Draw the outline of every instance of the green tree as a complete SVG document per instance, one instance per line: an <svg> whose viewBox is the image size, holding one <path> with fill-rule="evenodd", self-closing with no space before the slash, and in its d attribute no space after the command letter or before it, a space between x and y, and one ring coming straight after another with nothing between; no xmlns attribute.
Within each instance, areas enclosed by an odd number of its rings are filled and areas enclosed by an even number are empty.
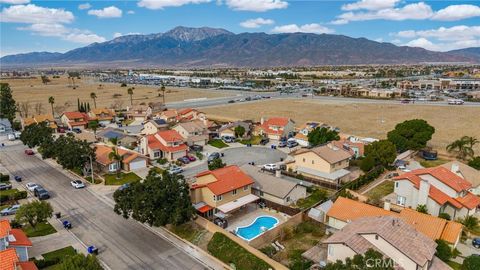
<svg viewBox="0 0 480 270"><path fill-rule="evenodd" d="M88 255L86 256L80 253L72 256L68 256L62 259L61 263L55 266L55 269L62 270L103 270L103 268L96 257L93 255Z"/></svg>
<svg viewBox="0 0 480 270"><path fill-rule="evenodd" d="M194 209L191 202L189 192L189 187L182 175L172 175L164 171L162 175L157 174L155 171L151 170L146 178L143 182L134 182L126 189L115 191L114 196L115 203L114 212L126 218L132 218L143 223L147 223L151 226L163 226L167 224L179 225L191 220L194 214Z"/></svg>
<svg viewBox="0 0 480 270"><path fill-rule="evenodd" d="M375 161L373 157L374 156L368 156L364 158L363 158L360 163L360 169L365 172L367 172L371 170L375 167Z"/></svg>
<svg viewBox="0 0 480 270"><path fill-rule="evenodd" d="M379 252L372 249L368 249L364 254L357 254L352 258L348 258L343 262L339 260L334 263L328 263L324 270L393 270L395 265L392 259L383 257L382 253Z"/></svg>
<svg viewBox="0 0 480 270"><path fill-rule="evenodd" d="M328 128L323 127L321 128L317 127L312 131L308 134L308 140L311 146L315 146L336 140L339 140L340 138L337 131L328 129Z"/></svg>
<svg viewBox="0 0 480 270"><path fill-rule="evenodd" d="M387 140L380 140L365 146L365 157L370 158L374 161L375 166L380 165L386 167L392 164L395 160L397 153L395 145L391 142Z"/></svg>
<svg viewBox="0 0 480 270"><path fill-rule="evenodd" d="M473 216L468 216L464 218L459 220L461 224L463 224L464 225L466 229L470 230L470 231L478 229L479 225L479 221L477 217Z"/></svg>
<svg viewBox="0 0 480 270"><path fill-rule="evenodd" d="M463 270L476 270L480 269L480 256L476 255L470 255L464 259L463 263L460 269Z"/></svg>
<svg viewBox="0 0 480 270"><path fill-rule="evenodd" d="M238 125L234 130L236 137L242 138L245 134L245 128L242 126Z"/></svg>
<svg viewBox="0 0 480 270"><path fill-rule="evenodd" d="M52 115L53 117L54 115L54 108L55 98L52 96L51 95L48 99L48 103L51 105Z"/></svg>
<svg viewBox="0 0 480 270"><path fill-rule="evenodd" d="M417 204L416 211L418 212L428 214L428 210L427 206L423 204L419 204L418 206Z"/></svg>
<svg viewBox="0 0 480 270"><path fill-rule="evenodd" d="M42 75L41 77L42 83L46 85L47 84L51 81L50 80L46 75Z"/></svg>
<svg viewBox="0 0 480 270"><path fill-rule="evenodd" d="M99 122L96 120L91 120L93 121L89 121L88 126L88 128L92 129L94 133L94 136L96 136L96 132L99 126Z"/></svg>
<svg viewBox="0 0 480 270"><path fill-rule="evenodd" d="M52 216L53 211L52 207L48 202L44 201L32 201L32 202L24 204L18 209L15 215L15 220L21 224L28 224L34 229L36 228L37 224L41 223L46 222L46 220Z"/></svg>
<svg viewBox="0 0 480 270"><path fill-rule="evenodd" d="M163 104L165 104L166 100L165 102L165 95L166 89L164 85L162 85L160 89L160 90L162 93Z"/></svg>
<svg viewBox="0 0 480 270"><path fill-rule="evenodd" d="M92 92L90 94L90 98L92 99L94 103L94 107L97 108L96 101L97 98L96 93Z"/></svg>
<svg viewBox="0 0 480 270"><path fill-rule="evenodd" d="M8 119L12 124L17 110L17 109L15 100L13 99L12 92L8 83L0 83L0 118L4 118Z"/></svg>
<svg viewBox="0 0 480 270"><path fill-rule="evenodd" d="M208 165L208 168L209 170L213 170L225 167L226 166L225 162L224 164L221 158L217 158L213 159Z"/></svg>
<svg viewBox="0 0 480 270"><path fill-rule="evenodd" d="M447 262L451 259L453 255L452 250L446 241L441 239L437 239L435 242L437 243L436 251L435 255L440 259L445 262Z"/></svg>
<svg viewBox="0 0 480 270"><path fill-rule="evenodd" d="M477 138L467 136L463 136L462 138L456 140L448 145L447 144L446 150L451 153L456 153L458 158L463 160L467 160L469 158L474 156L474 146L479 142Z"/></svg>
<svg viewBox="0 0 480 270"><path fill-rule="evenodd" d="M77 99L77 111L81 111L81 107L80 102L78 97Z"/></svg>
<svg viewBox="0 0 480 270"><path fill-rule="evenodd" d="M135 88L129 88L128 87L127 92L130 97L130 102L132 106L133 104L133 89Z"/></svg>
<svg viewBox="0 0 480 270"><path fill-rule="evenodd" d="M111 137L110 141L114 146L112 147L112 151L110 152L108 156L109 160L114 160L117 164L116 172L117 178L118 179L120 178L121 174L120 175L121 169L121 163L123 159L123 156L119 154L118 149L118 138L116 137L112 138Z"/></svg>
<svg viewBox="0 0 480 270"><path fill-rule="evenodd" d="M431 140L432 136L435 132L435 128L429 125L425 120L419 119L414 119L405 121L396 125L394 130L388 132L387 136L388 140L395 144L397 151L402 152L409 150L419 150L425 147L428 141Z"/></svg>
<svg viewBox="0 0 480 270"><path fill-rule="evenodd" d="M65 169L80 169L87 164L90 160L90 156L94 162L96 156L94 148L90 147L90 143L85 140L77 140L72 134L68 134L65 136L60 136L55 142L53 146L55 150L55 157L58 163Z"/></svg>
<svg viewBox="0 0 480 270"><path fill-rule="evenodd" d="M475 157L468 162L468 165L478 170L480 170L480 156L477 156Z"/></svg>
<svg viewBox="0 0 480 270"><path fill-rule="evenodd" d="M42 145L43 142L52 142L53 140L52 133L53 135L53 129L48 126L46 122L42 122L40 123L36 123L26 126L21 134L20 139L24 144L31 148Z"/></svg>

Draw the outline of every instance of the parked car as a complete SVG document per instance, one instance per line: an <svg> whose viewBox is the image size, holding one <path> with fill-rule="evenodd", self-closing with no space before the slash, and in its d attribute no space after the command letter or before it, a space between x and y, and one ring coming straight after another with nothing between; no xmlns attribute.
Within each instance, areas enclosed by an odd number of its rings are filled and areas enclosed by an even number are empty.
<svg viewBox="0 0 480 270"><path fill-rule="evenodd" d="M191 155L187 155L186 157L188 158L190 162L196 161L196 158L195 157Z"/></svg>
<svg viewBox="0 0 480 270"><path fill-rule="evenodd" d="M208 162L209 163L215 159L220 158L220 153L216 152L214 152L209 155L207 160Z"/></svg>
<svg viewBox="0 0 480 270"><path fill-rule="evenodd" d="M20 206L21 205L17 204L6 208L1 211L0 210L0 214L1 216L14 215L20 207Z"/></svg>
<svg viewBox="0 0 480 270"><path fill-rule="evenodd" d="M73 128L72 131L78 134L83 132L82 131L80 128L79 128Z"/></svg>
<svg viewBox="0 0 480 270"><path fill-rule="evenodd" d="M273 171L278 169L278 165L277 164L273 164L273 163L271 164L266 164L262 166L262 169L265 170L269 171Z"/></svg>
<svg viewBox="0 0 480 270"><path fill-rule="evenodd" d="M480 238L474 238L472 241L472 245L476 248L480 248Z"/></svg>
<svg viewBox="0 0 480 270"><path fill-rule="evenodd" d="M189 158L184 156L185 157L181 157L177 159L179 161L184 164L189 164L190 162Z"/></svg>
<svg viewBox="0 0 480 270"><path fill-rule="evenodd" d="M30 155L34 155L34 151L31 149L27 149L23 152L25 152L25 154Z"/></svg>
<svg viewBox="0 0 480 270"><path fill-rule="evenodd" d="M76 189L84 188L85 186L85 184L80 180L73 180L70 182L73 188L74 187Z"/></svg>
<svg viewBox="0 0 480 270"><path fill-rule="evenodd" d="M262 138L260 142L261 145L265 145L269 142L269 138Z"/></svg>
<svg viewBox="0 0 480 270"><path fill-rule="evenodd" d="M14 135L16 139L20 139L21 133L22 132L17 131L13 133L15 134Z"/></svg>
<svg viewBox="0 0 480 270"><path fill-rule="evenodd" d="M26 188L30 191L32 192L36 189L35 188L39 186L38 184L31 182L30 182L26 184Z"/></svg>
<svg viewBox="0 0 480 270"><path fill-rule="evenodd" d="M235 101L233 100L229 100L228 103L235 103Z"/></svg>
<svg viewBox="0 0 480 270"><path fill-rule="evenodd" d="M199 145L195 145L195 144L191 146L190 147L190 148L192 151L199 152L203 151L203 146Z"/></svg>
<svg viewBox="0 0 480 270"><path fill-rule="evenodd" d="M41 186L37 186L34 190L34 195L40 200L49 199L50 197L50 195L48 191L42 187Z"/></svg>
<svg viewBox="0 0 480 270"><path fill-rule="evenodd" d="M183 169L181 167L174 165L173 165L169 168L168 173L171 174L179 174L183 172Z"/></svg>
<svg viewBox="0 0 480 270"><path fill-rule="evenodd" d="M12 185L8 183L0 183L0 190L8 190L12 189Z"/></svg>
<svg viewBox="0 0 480 270"><path fill-rule="evenodd" d="M122 184L118 189L118 190L122 191L130 187L130 183L124 183L126 184Z"/></svg>
<svg viewBox="0 0 480 270"><path fill-rule="evenodd" d="M17 182L21 182L22 181L22 177L17 175L15 177L14 175L14 180Z"/></svg>
<svg viewBox="0 0 480 270"><path fill-rule="evenodd" d="M235 142L235 137L231 136L222 136L221 139L226 143L231 143Z"/></svg>
<svg viewBox="0 0 480 270"><path fill-rule="evenodd" d="M287 146L288 148L292 148L298 146L298 143L294 140L291 140L287 141Z"/></svg>
<svg viewBox="0 0 480 270"><path fill-rule="evenodd" d="M287 146L287 141L283 140L281 140L280 142L279 140L278 147L282 148Z"/></svg>
<svg viewBox="0 0 480 270"><path fill-rule="evenodd" d="M57 132L60 133L65 133L66 131L66 129L62 127L58 127L60 128L57 128Z"/></svg>
<svg viewBox="0 0 480 270"><path fill-rule="evenodd" d="M14 141L16 139L14 134L8 134L7 137L9 141Z"/></svg>

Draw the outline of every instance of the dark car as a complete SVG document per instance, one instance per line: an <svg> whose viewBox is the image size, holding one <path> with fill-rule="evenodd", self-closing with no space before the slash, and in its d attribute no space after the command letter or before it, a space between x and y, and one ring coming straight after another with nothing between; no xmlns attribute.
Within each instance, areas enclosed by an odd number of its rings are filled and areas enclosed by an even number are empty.
<svg viewBox="0 0 480 270"><path fill-rule="evenodd" d="M0 183L0 190L8 190L12 189L12 185L7 183Z"/></svg>
<svg viewBox="0 0 480 270"><path fill-rule="evenodd" d="M480 238L474 238L472 241L472 245L476 248L480 248Z"/></svg>
<svg viewBox="0 0 480 270"><path fill-rule="evenodd" d="M228 103L235 103L235 101L233 100L229 100Z"/></svg>
<svg viewBox="0 0 480 270"><path fill-rule="evenodd" d="M220 153L216 152L214 152L209 155L207 160L208 162L209 163L215 159L220 158Z"/></svg>
<svg viewBox="0 0 480 270"><path fill-rule="evenodd" d="M25 154L30 155L34 155L34 151L31 149L27 149L23 152L25 152Z"/></svg>
<svg viewBox="0 0 480 270"><path fill-rule="evenodd" d="M203 146L199 145L195 145L195 144L191 146L190 147L190 148L192 151L199 152L203 151Z"/></svg>
<svg viewBox="0 0 480 270"><path fill-rule="evenodd" d="M50 195L48 191L42 187L40 186L39 185L36 189L35 187L34 194L37 198L38 197L39 200L43 200L51 198L50 197Z"/></svg>
<svg viewBox="0 0 480 270"><path fill-rule="evenodd" d="M186 157L181 157L177 159L179 161L184 164L189 164L190 162L190 160Z"/></svg>
<svg viewBox="0 0 480 270"><path fill-rule="evenodd" d="M288 141L287 142L287 146L288 148L292 148L298 146L298 143L296 141L292 140Z"/></svg>
<svg viewBox="0 0 480 270"><path fill-rule="evenodd" d="M265 145L269 142L269 138L262 138L260 142L261 145Z"/></svg>
<svg viewBox="0 0 480 270"><path fill-rule="evenodd" d="M129 183L126 183L122 185L117 189L121 191L126 189L131 186L130 185Z"/></svg>
<svg viewBox="0 0 480 270"><path fill-rule="evenodd" d="M231 136L222 136L221 139L226 143L231 143L235 142L235 137Z"/></svg>
<svg viewBox="0 0 480 270"><path fill-rule="evenodd" d="M14 180L18 182L21 182L22 181L22 177L17 175L15 177L14 175Z"/></svg>
<svg viewBox="0 0 480 270"><path fill-rule="evenodd" d="M287 141L281 140L280 142L279 140L278 147L282 148L287 146Z"/></svg>
<svg viewBox="0 0 480 270"><path fill-rule="evenodd" d="M73 128L72 131L78 134L83 132L82 131L80 128L79 128Z"/></svg>

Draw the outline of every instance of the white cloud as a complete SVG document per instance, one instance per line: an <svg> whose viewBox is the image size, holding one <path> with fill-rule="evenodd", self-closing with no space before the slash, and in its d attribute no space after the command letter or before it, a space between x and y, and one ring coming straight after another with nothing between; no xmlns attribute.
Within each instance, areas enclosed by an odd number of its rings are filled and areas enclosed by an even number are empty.
<svg viewBox="0 0 480 270"><path fill-rule="evenodd" d="M274 24L274 21L270 19L258 18L254 19L251 19L241 22L240 25L241 26L245 28L258 28L265 25L269 25Z"/></svg>
<svg viewBox="0 0 480 270"><path fill-rule="evenodd" d="M330 22L330 24L337 25L343 25L348 23L350 21L343 19L337 19L335 20Z"/></svg>
<svg viewBox="0 0 480 270"><path fill-rule="evenodd" d="M91 4L87 3L83 3L85 4L80 4L78 5L78 9L83 10L90 9L92 7Z"/></svg>
<svg viewBox="0 0 480 270"><path fill-rule="evenodd" d="M466 5L451 5L447 7L436 12L434 16L432 18L433 20L448 21L452 21L465 19L480 16L480 7L478 6L472 5L468 5L464 4Z"/></svg>
<svg viewBox="0 0 480 270"><path fill-rule="evenodd" d="M154 10L161 9L168 7L178 7L189 4L194 4L207 3L211 1L212 0L140 0L137 5L140 7L144 7L145 8Z"/></svg>
<svg viewBox="0 0 480 270"><path fill-rule="evenodd" d="M129 10L128 9L127 14L135 14L135 11L131 10Z"/></svg>
<svg viewBox="0 0 480 270"><path fill-rule="evenodd" d="M124 34L123 34L119 32L116 32L113 34L113 38L117 38L122 36L135 35L139 35L142 33L136 32L131 32Z"/></svg>
<svg viewBox="0 0 480 270"><path fill-rule="evenodd" d="M30 0L0 0L0 3L5 4L10 4L15 5L22 4L26 4L30 2Z"/></svg>
<svg viewBox="0 0 480 270"><path fill-rule="evenodd" d="M49 37L58 37L64 40L77 43L88 44L95 42L103 42L107 40L103 37L99 36L87 30L82 30L74 28L68 28L61 24L45 24L39 23L37 24L33 24L29 26L25 27L19 27L18 30L29 31L36 35L44 36Z"/></svg>
<svg viewBox="0 0 480 270"><path fill-rule="evenodd" d="M439 47L427 39L425 38L419 38L414 40L413 40L405 44L406 46L415 47L419 47L424 48L430 50L438 51L439 49Z"/></svg>
<svg viewBox="0 0 480 270"><path fill-rule="evenodd" d="M399 21L403 20L412 19L418 20L431 18L430 17L434 14L430 6L422 2L405 5L400 8L391 8L383 9L375 11L361 12L350 12L344 13L338 16L337 20L343 20L342 22L374 20L380 19L389 20Z"/></svg>
<svg viewBox="0 0 480 270"><path fill-rule="evenodd" d="M88 13L89 15L93 15L98 17L99 18L117 18L122 17L122 10L114 6L110 6L99 10L89 10Z"/></svg>
<svg viewBox="0 0 480 270"><path fill-rule="evenodd" d="M243 11L247 11L262 12L270 10L287 8L288 4L286 1L280 0L226 0L226 5L230 8L234 10Z"/></svg>
<svg viewBox="0 0 480 270"><path fill-rule="evenodd" d="M0 15L0 22L25 23L41 23L45 24L60 23L69 23L73 21L74 15L69 11L65 11L64 9L46 8L34 5L35 4L30 4L26 5L14 5L3 9Z"/></svg>
<svg viewBox="0 0 480 270"><path fill-rule="evenodd" d="M370 10L377 10L394 7L401 0L360 0L360 1L348 4L342 5L342 10L350 11L355 10L363 9Z"/></svg>
<svg viewBox="0 0 480 270"><path fill-rule="evenodd" d="M327 33L332 33L335 31L334 30L321 25L319 24L313 23L311 24L307 24L299 26L295 24L284 25L275 27L271 30L271 32L276 33L297 33L295 32L312 33L318 34Z"/></svg>

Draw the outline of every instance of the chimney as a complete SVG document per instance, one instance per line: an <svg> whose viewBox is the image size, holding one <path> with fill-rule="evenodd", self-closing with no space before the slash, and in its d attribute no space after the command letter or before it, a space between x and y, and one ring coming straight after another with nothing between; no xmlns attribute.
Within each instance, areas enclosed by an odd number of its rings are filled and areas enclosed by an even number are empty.
<svg viewBox="0 0 480 270"><path fill-rule="evenodd" d="M451 171L456 174L460 173L459 172L459 165L455 163L452 163L451 167Z"/></svg>
<svg viewBox="0 0 480 270"><path fill-rule="evenodd" d="M275 177L280 178L281 178L281 170L276 170L275 173Z"/></svg>
<svg viewBox="0 0 480 270"><path fill-rule="evenodd" d="M391 209L391 204L389 200L385 200L384 205L384 210L390 211Z"/></svg>
<svg viewBox="0 0 480 270"><path fill-rule="evenodd" d="M418 200L418 204L416 205L426 205L429 193L430 185L428 181L423 179L421 179L419 187Z"/></svg>
<svg viewBox="0 0 480 270"><path fill-rule="evenodd" d="M261 117L260 121L260 125L261 123L263 125L265 121L264 117Z"/></svg>

